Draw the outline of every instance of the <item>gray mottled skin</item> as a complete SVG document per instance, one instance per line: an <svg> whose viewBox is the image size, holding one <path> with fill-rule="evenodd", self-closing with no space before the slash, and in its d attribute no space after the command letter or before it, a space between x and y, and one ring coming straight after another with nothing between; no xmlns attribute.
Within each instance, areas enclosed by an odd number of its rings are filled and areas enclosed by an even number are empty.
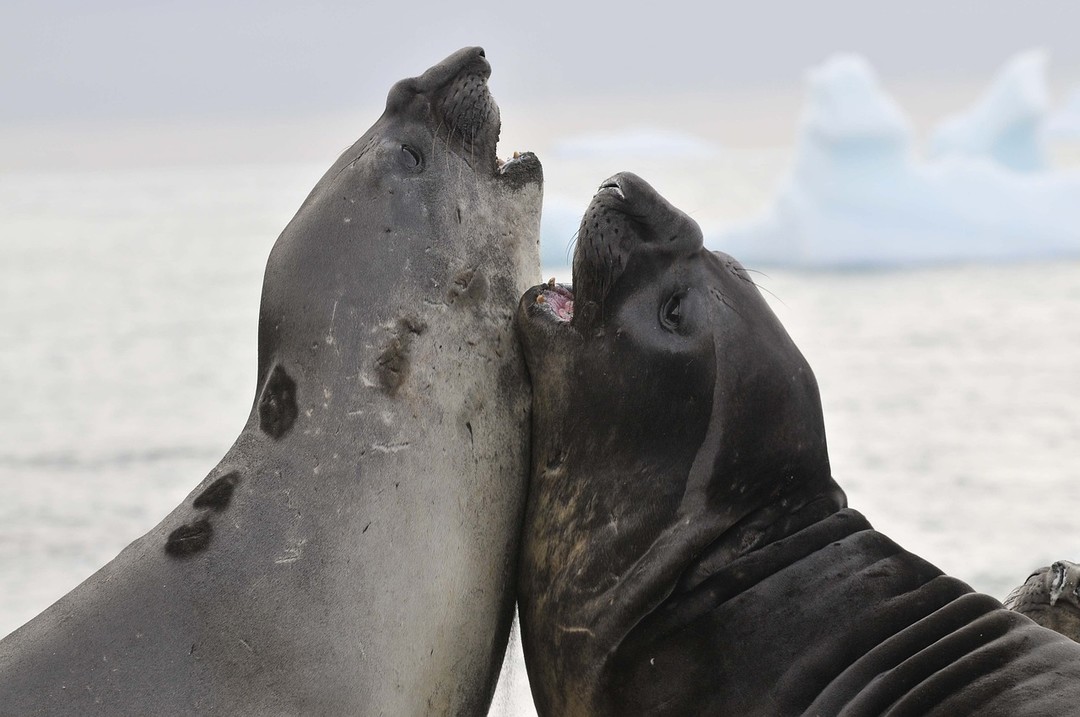
<svg viewBox="0 0 1080 717"><path fill-rule="evenodd" d="M223 460L176 510L89 579L0 644L0 715L234 714L257 715L483 715L492 696L513 612L513 573L527 477L529 393L511 322L516 298L537 277L542 170L532 154L499 167L495 152L500 118L485 84L491 69L479 48L471 48L392 88L384 115L324 175L276 243L267 262L260 315L257 395L247 425Z"/></svg>
<svg viewBox="0 0 1080 717"><path fill-rule="evenodd" d="M1059 560L1032 573L1025 582L1010 593L1003 602L1006 607L1027 616L1044 627L1054 630L1080 643L1080 565L1067 560Z"/></svg>
<svg viewBox="0 0 1080 717"><path fill-rule="evenodd" d="M994 716L1074 714L1080 704L1080 646L1003 607L898 546L851 509L831 476L817 384L809 366L738 261L703 249L700 228L638 177L623 173L603 183L583 219L575 252L572 320L565 321L569 289L539 285L523 295L517 319L533 386L533 471L525 523L519 593L523 645L533 693L540 716L708 715L776 717L791 715Z"/></svg>

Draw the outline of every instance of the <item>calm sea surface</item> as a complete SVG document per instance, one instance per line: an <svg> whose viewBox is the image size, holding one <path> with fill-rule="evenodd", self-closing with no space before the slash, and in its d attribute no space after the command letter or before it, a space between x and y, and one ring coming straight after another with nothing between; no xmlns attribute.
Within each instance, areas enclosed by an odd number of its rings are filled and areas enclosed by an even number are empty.
<svg viewBox="0 0 1080 717"><path fill-rule="evenodd" d="M263 266L272 243L323 169L314 165L54 174L0 174L0 376L4 381L0 436L0 636L31 618L158 522L216 463L241 429L254 394L257 313ZM834 473L852 503L894 540L999 599L1034 568L1063 557L1080 559L1080 539L1073 521L1080 501L1080 262L1005 266L956 266L899 272L843 273L767 272L756 277L816 372L822 392ZM531 714L523 667L516 651L492 714ZM749 184L742 189L755 203L763 190ZM548 171L548 193L559 174ZM739 185L734 169L725 186ZM590 187L607 172L598 168Z"/></svg>

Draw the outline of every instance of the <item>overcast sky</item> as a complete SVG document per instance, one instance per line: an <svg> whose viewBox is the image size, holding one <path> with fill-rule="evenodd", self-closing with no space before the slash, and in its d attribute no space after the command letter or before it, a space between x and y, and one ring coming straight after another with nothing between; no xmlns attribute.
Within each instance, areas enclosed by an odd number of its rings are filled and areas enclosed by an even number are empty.
<svg viewBox="0 0 1080 717"><path fill-rule="evenodd" d="M970 102L1006 59L1018 51L1041 46L1050 52L1050 79L1060 89L1080 80L1080 2L1069 0L910 0L902 3L855 0L700 2L653 0L647 3L538 0L534 3L401 1L368 2L251 0L58 0L1 0L0 5L0 171L6 168L199 161L257 161L269 154L280 160L325 158L341 150L375 118L393 81L418 74L460 46L483 45L494 67L492 89L503 110L516 147L543 148L547 133L583 132L620 125L659 125L701 134L723 144L789 142L793 135L804 71L837 51L866 54L891 92L905 86L946 85L945 102L923 102L933 120ZM918 100L900 95L919 123ZM750 95L771 98L768 102L738 102Z"/></svg>
<svg viewBox="0 0 1080 717"><path fill-rule="evenodd" d="M1067 1L927 0L885 3L865 0L701 2L591 3L580 0L538 0L534 3L487 2L463 4L455 2L340 2L95 0L62 2L6 0L0 5L0 121L8 123L75 118L235 117L262 114L286 115L345 110L380 102L392 80L416 74L460 45L483 44L494 65L499 97L513 101L524 95L544 98L577 97L638 92L724 91L799 86L804 68L839 50L864 52L887 79L986 78L1013 52L1037 45L1049 49L1054 73L1075 74L1080 64L1080 3Z"/></svg>

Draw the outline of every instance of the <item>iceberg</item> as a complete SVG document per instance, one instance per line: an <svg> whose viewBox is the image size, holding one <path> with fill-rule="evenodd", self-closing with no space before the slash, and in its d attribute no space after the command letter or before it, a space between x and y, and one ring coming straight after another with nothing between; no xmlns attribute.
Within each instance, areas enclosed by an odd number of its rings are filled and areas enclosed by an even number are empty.
<svg viewBox="0 0 1080 717"><path fill-rule="evenodd" d="M1049 93L1046 78L1046 53L1041 50L1032 50L1013 57L1007 62L982 98L967 111L947 118L941 122L931 135L928 148L931 156L940 157L952 155L975 156L988 156L1004 166L1017 171L1033 171L1045 169L1047 165L1043 134L1049 103Z"/></svg>
<svg viewBox="0 0 1080 717"><path fill-rule="evenodd" d="M1047 135L1050 139L1068 142L1075 142L1080 141L1080 87L1076 87L1070 94L1061 108L1051 115L1047 121L1046 128Z"/></svg>
<svg viewBox="0 0 1080 717"><path fill-rule="evenodd" d="M913 265L940 262L999 261L1080 255L1080 171L1014 171L989 156L957 153L924 162L914 156L911 125L895 101L881 87L871 66L858 55L835 56L808 74L806 104L799 129L793 166L766 211L755 219L707 235L707 245L732 254L745 263L813 267L860 267Z"/></svg>

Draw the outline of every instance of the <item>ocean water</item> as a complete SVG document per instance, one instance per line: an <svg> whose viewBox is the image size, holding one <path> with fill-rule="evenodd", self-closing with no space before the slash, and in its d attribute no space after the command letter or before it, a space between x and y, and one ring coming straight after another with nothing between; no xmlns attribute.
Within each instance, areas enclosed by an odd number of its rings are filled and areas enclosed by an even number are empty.
<svg viewBox="0 0 1080 717"><path fill-rule="evenodd" d="M324 168L309 164L63 173L0 173L0 374L4 381L0 445L0 636L30 619L158 522L216 463L241 429L254 395L257 313L263 265L273 242ZM1080 262L980 265L860 273L767 271L753 274L813 367L821 389L834 473L855 507L899 543L1000 599L1033 569L1058 558L1080 557L1074 518L1080 498ZM775 161L766 156L713 160L704 179L670 167L657 184L683 205L680 187L693 194L694 211L737 220L763 203ZM609 166L548 165L548 193L557 201L582 204ZM513 644L492 714L521 716L532 713L519 649ZM708 188L718 186L724 195L711 203Z"/></svg>

